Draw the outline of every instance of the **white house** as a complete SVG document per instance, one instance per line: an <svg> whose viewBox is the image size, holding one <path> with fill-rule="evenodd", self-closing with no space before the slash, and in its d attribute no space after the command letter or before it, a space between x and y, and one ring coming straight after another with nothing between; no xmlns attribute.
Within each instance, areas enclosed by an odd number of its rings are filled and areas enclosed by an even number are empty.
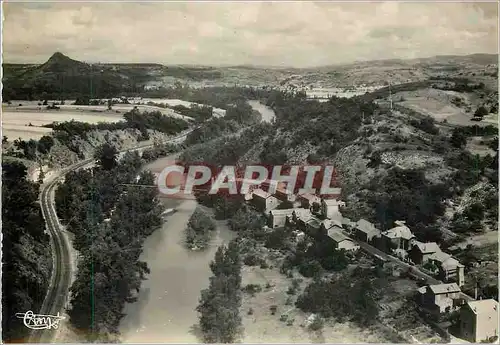
<svg viewBox="0 0 500 345"><path fill-rule="evenodd" d="M338 208L345 206L345 202L335 199L321 199L321 211L323 215L327 218L332 219L341 219L340 209Z"/></svg>

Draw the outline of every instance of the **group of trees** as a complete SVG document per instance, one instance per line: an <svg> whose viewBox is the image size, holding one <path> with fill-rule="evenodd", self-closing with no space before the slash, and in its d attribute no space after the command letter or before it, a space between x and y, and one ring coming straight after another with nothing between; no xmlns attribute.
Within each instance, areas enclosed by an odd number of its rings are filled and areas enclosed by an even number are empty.
<svg viewBox="0 0 500 345"><path fill-rule="evenodd" d="M199 321L200 327L203 334L204 342L209 343L231 343L235 342L241 330L241 317L239 311L241 304L241 266L239 248L238 242L234 239L227 247L223 246L219 247L210 266L213 275L210 279L210 283L208 288L201 291L201 298L196 310L200 313Z"/></svg>
<svg viewBox="0 0 500 345"><path fill-rule="evenodd" d="M28 140L16 139L13 143L15 148L22 151L22 153L18 154L20 157L25 158L29 160L36 160L39 153L43 155L48 153L54 144L54 140L52 136L46 136L41 137L39 141L32 139Z"/></svg>
<svg viewBox="0 0 500 345"><path fill-rule="evenodd" d="M338 320L351 320L357 323L361 326L368 326L376 322L379 312L378 302L381 297L381 292L387 283L387 279L376 277L372 271L358 268L353 273L345 272L339 277L329 280L316 279L308 285L303 293L297 299L296 306L305 312L315 313L319 314L323 317L334 318Z"/></svg>
<svg viewBox="0 0 500 345"><path fill-rule="evenodd" d="M212 118L213 114L213 108L208 106L199 106L193 103L190 107L186 107L182 105L177 105L172 107L173 110L179 114L193 118L196 122L201 123Z"/></svg>
<svg viewBox="0 0 500 345"><path fill-rule="evenodd" d="M18 162L10 162L2 161L2 168L2 307L2 341L7 342L22 342L29 330L14 314L31 310L36 313L42 305L49 284L52 264L49 240L49 236L44 233L45 225L38 202L39 186L27 180L27 167Z"/></svg>
<svg viewBox="0 0 500 345"><path fill-rule="evenodd" d="M200 207L197 207L191 216L188 222L187 226L185 230L186 238L186 244L190 249L197 248L203 249L208 245L213 234L216 229L215 223L210 215Z"/></svg>
<svg viewBox="0 0 500 345"><path fill-rule="evenodd" d="M56 191L56 203L58 214L67 227L75 236L73 246L82 254L76 278L71 288L72 297L71 302L72 307L69 311L70 321L76 328L89 334L90 340L111 341L118 331L118 326L123 315L122 310L125 303L134 301L142 280L149 271L146 263L139 261L143 242L161 223L160 216L162 209L158 200L156 188L141 188L140 185L152 186L155 178L148 172L139 173L142 163L140 156L136 153L128 153L117 163L116 150L105 144L96 154L99 164L96 168L71 172L66 177L65 181Z"/></svg>

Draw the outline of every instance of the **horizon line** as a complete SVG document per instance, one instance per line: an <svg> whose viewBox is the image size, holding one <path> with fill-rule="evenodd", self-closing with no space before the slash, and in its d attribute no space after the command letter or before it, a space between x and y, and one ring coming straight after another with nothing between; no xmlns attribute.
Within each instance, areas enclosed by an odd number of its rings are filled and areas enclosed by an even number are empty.
<svg viewBox="0 0 500 345"><path fill-rule="evenodd" d="M395 58L388 58L365 60L356 60L349 62L344 62L319 65L313 65L305 67L301 67L289 65L278 65L240 64L222 64L218 65L212 64L188 64L176 63L168 64L160 62L104 62L100 61L96 62L92 61L76 60L63 53L57 51L50 55L50 56L45 62L26 62L22 63L16 62L8 62L2 59L2 65L6 64L15 65L42 65L48 61L54 54L59 53L69 58L78 62L82 62L88 64L113 65L130 65L134 64L147 65L159 65L167 67L169 66L184 67L195 67L226 68L236 67L282 69L312 69L336 66L342 66L368 62L401 61L408 61L424 59L429 59L443 57L464 57L478 55L486 55L499 56L499 53L483 53L479 52L466 54L446 54L421 57L403 58L393 57Z"/></svg>

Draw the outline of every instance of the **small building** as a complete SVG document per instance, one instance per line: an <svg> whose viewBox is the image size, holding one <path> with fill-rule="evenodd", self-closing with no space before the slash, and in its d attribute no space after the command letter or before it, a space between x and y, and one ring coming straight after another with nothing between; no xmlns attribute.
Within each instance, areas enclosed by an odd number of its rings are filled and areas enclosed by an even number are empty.
<svg viewBox="0 0 500 345"><path fill-rule="evenodd" d="M347 230L350 231L356 226L356 223L351 220L351 219L346 217L342 217L341 224L342 222L342 227Z"/></svg>
<svg viewBox="0 0 500 345"><path fill-rule="evenodd" d="M354 236L361 241L369 243L373 241L373 239L381 234L381 231L377 229L376 228L374 224L364 219L360 219L355 225L354 230Z"/></svg>
<svg viewBox="0 0 500 345"><path fill-rule="evenodd" d="M314 203L318 203L316 204L321 205L321 199L317 196L313 194L307 193L302 194L298 195L297 199L300 201L302 207L308 209L312 207Z"/></svg>
<svg viewBox="0 0 500 345"><path fill-rule="evenodd" d="M315 236L319 234L320 229L322 225L322 222L316 218L313 217L306 221L305 222L305 229L308 234L312 236Z"/></svg>
<svg viewBox="0 0 500 345"><path fill-rule="evenodd" d="M273 228L282 227L286 225L287 219L292 221L295 210L296 209L284 209L280 210L274 209L276 210L271 210L269 213L270 227Z"/></svg>
<svg viewBox="0 0 500 345"><path fill-rule="evenodd" d="M321 212L324 217L332 219L333 218L337 218L341 217L340 208L341 207L345 206L345 202L335 199L321 199Z"/></svg>
<svg viewBox="0 0 500 345"><path fill-rule="evenodd" d="M420 302L422 307L430 312L435 315L450 312L455 308L454 300L460 299L460 295L461 291L459 286L454 283L449 284L443 284L431 285L420 288L418 291L420 295Z"/></svg>
<svg viewBox="0 0 500 345"><path fill-rule="evenodd" d="M465 277L464 266L459 261L455 259L449 254L445 253L441 251L438 251L429 256L428 262L432 263L438 267L438 275L440 279L447 282L452 281L456 282L459 286L463 286L465 282Z"/></svg>
<svg viewBox="0 0 500 345"><path fill-rule="evenodd" d="M294 208L293 219L296 222L301 221L305 222L314 217L310 209L300 208Z"/></svg>
<svg viewBox="0 0 500 345"><path fill-rule="evenodd" d="M342 228L336 226L331 227L327 232L328 239L329 237L333 242L336 249L339 250L353 251L357 250L361 247L351 239L343 234L342 232Z"/></svg>
<svg viewBox="0 0 500 345"><path fill-rule="evenodd" d="M426 263L433 254L441 251L439 246L435 242L425 243L416 241L410 251L409 256L412 261L416 264L422 264Z"/></svg>
<svg viewBox="0 0 500 345"><path fill-rule="evenodd" d="M406 226L404 221L396 221L395 223L397 226L386 231L381 234L383 244L386 251L391 251L396 249L409 250L415 238L410 229Z"/></svg>
<svg viewBox="0 0 500 345"><path fill-rule="evenodd" d="M488 300L469 301L460 309L460 328L461 334L464 339L474 343L477 343L490 340L491 338L499 336L499 327L498 302L492 299L486 299Z"/></svg>
<svg viewBox="0 0 500 345"><path fill-rule="evenodd" d="M253 191L252 196L252 204L258 209L265 212L269 212L271 210L275 208L280 204L279 200L267 192L261 189L257 189Z"/></svg>

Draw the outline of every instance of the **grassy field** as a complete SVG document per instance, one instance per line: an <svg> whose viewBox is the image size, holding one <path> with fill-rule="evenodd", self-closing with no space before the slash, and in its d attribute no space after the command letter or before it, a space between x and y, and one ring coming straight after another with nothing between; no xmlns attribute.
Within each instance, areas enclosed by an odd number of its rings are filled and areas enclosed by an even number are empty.
<svg viewBox="0 0 500 345"><path fill-rule="evenodd" d="M146 105L122 104L114 105L110 111L106 105L88 106L72 105L73 101L69 100L66 105L59 105L60 109L56 110L47 110L45 106L38 105L39 101L12 101L10 105L2 104L2 134L13 140L19 138L24 140L31 139L38 139L51 132L51 128L45 128L41 126L55 122L61 122L74 120L77 121L90 123L109 122L117 122L123 120L123 114L137 107L139 111L144 112L160 111L164 115L188 120L192 118L177 113L170 109ZM172 101L172 105L180 104L185 105L182 101L177 100L155 99L142 100L142 103L149 101L157 103ZM190 102L186 102L187 106Z"/></svg>

